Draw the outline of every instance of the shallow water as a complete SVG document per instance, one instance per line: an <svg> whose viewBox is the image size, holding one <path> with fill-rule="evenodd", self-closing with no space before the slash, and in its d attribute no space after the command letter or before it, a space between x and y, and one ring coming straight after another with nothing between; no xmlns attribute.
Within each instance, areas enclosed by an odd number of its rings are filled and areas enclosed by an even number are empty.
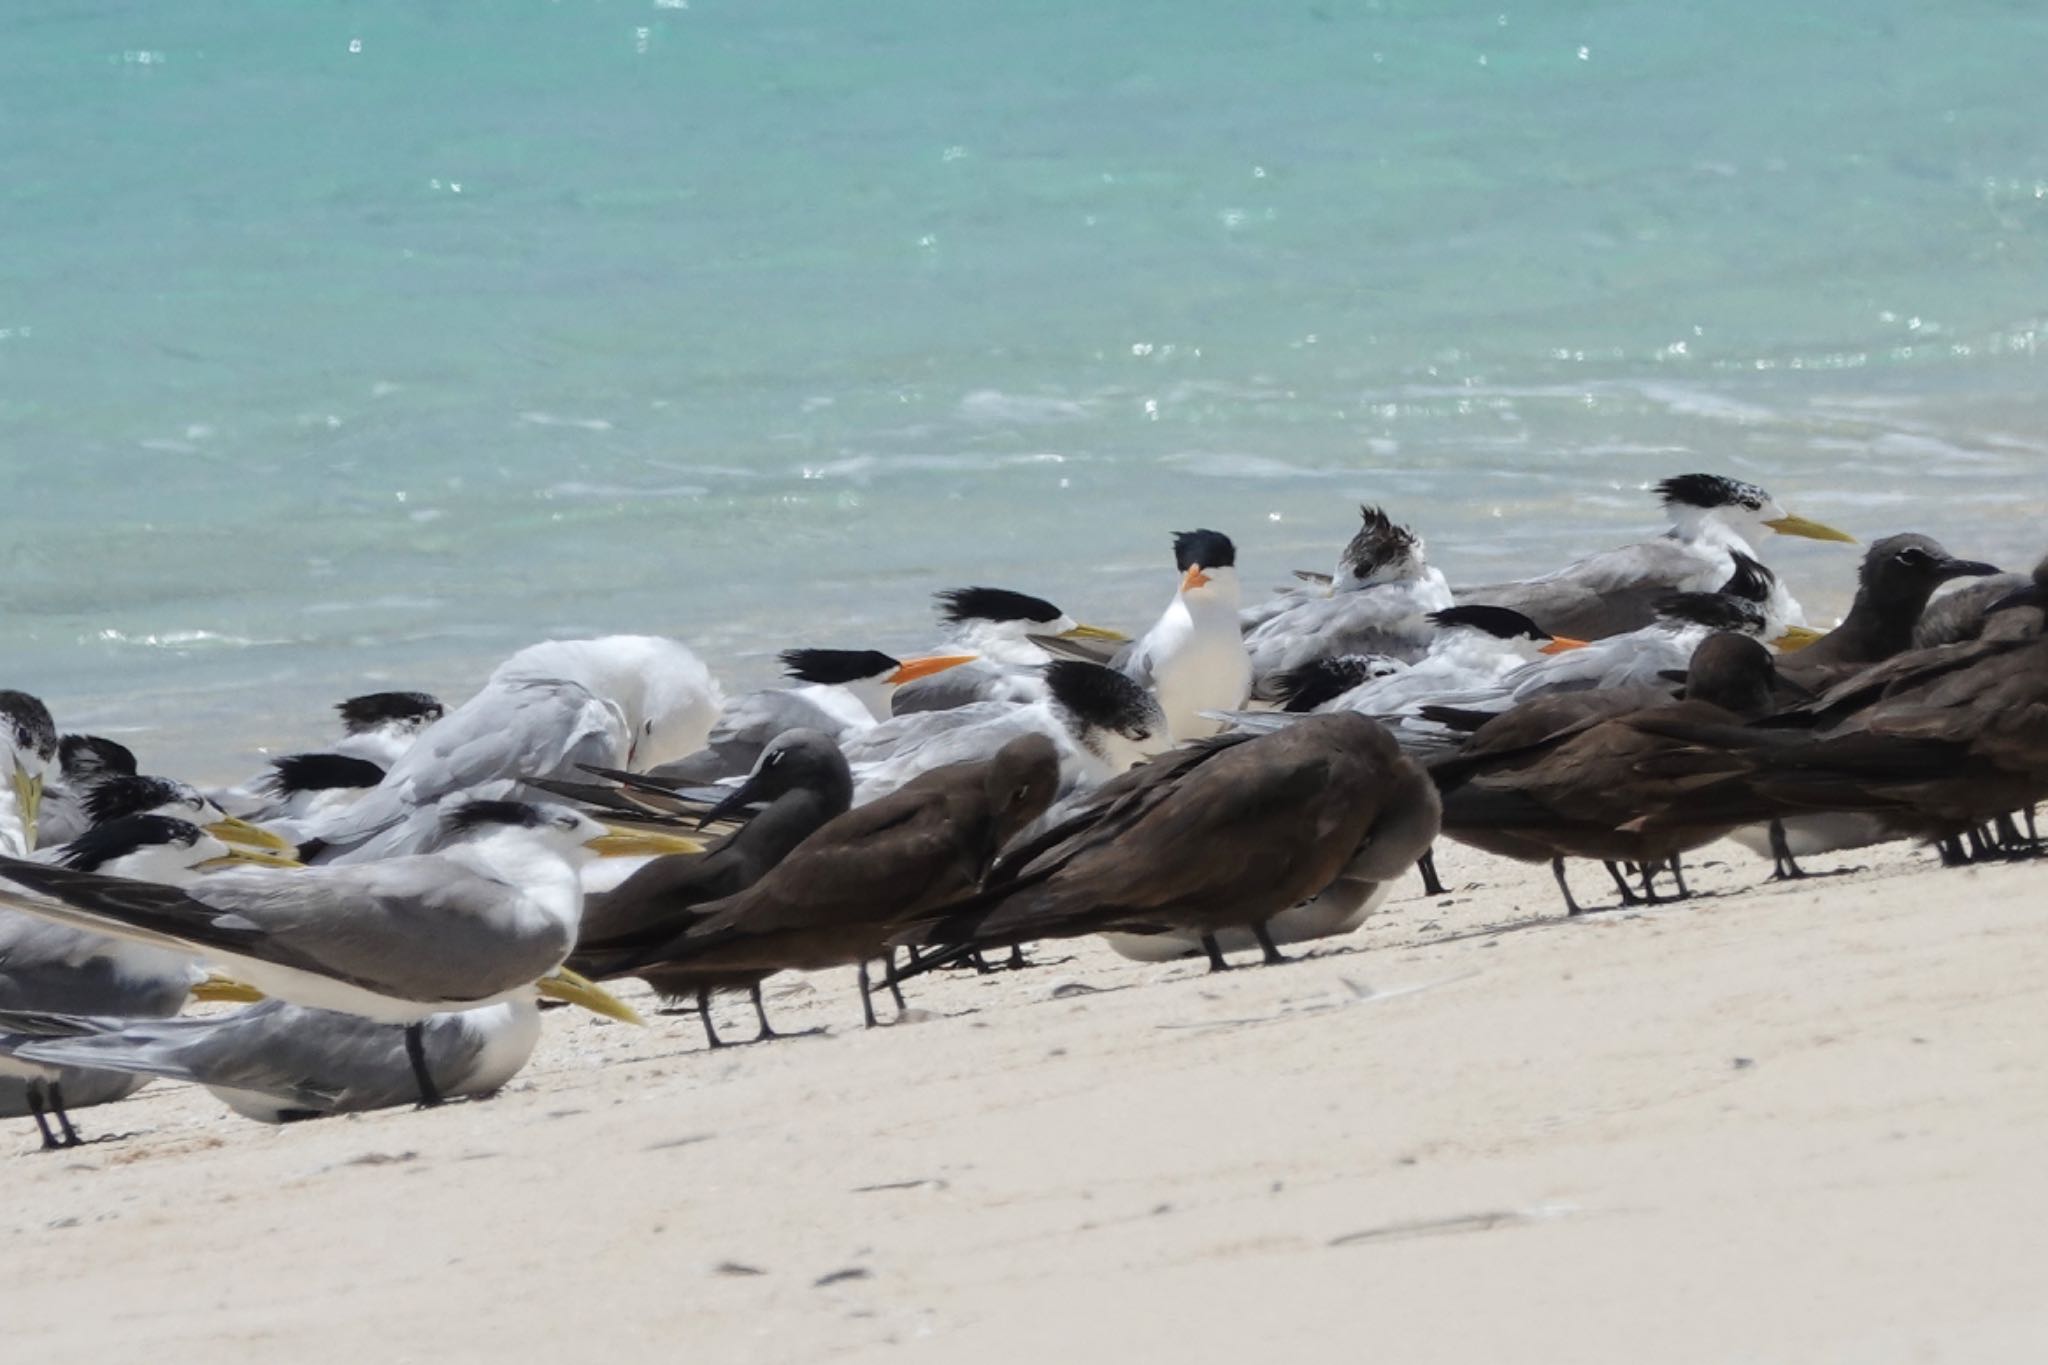
<svg viewBox="0 0 2048 1365"><path fill-rule="evenodd" d="M1201 523L1233 532L1252 587L1331 559L1363 498L1417 524L1454 580L1536 570L1654 526L1643 482L1695 467L1755 478L1795 509L1866 535L1923 528L1965 553L2024 564L2041 551L2048 437L2040 352L2048 302L2048 147L2037 131L2048 12L2016 4L1765 6L1344 4L975 6L719 0L265 7L18 0L0 18L0 488L0 682L45 694L66 726L129 735L156 768L232 773L257 746L309 741L334 698L372 685L426 685L459 697L498 656L546 634L648 628L692 640L732 682L759 682L788 643L914 647L928 637L928 592L975 581L1033 589L1106 624L1141 625L1172 588L1165 533ZM1781 543L1770 554L1820 616L1846 601L1852 551Z"/></svg>

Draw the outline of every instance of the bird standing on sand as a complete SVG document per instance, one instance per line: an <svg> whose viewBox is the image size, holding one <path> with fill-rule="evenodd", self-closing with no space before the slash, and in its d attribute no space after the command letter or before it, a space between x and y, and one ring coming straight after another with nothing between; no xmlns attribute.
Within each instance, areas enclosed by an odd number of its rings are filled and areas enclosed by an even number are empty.
<svg viewBox="0 0 2048 1365"><path fill-rule="evenodd" d="M1058 786L1058 758L1051 739L1034 733L1009 741L988 761L931 770L889 795L826 822L744 892L698 906L686 926L663 942L590 966L602 976L641 975L652 969L701 989L748 988L777 971L859 965L864 1018L869 1027L876 1023L868 987L867 962L884 955L903 925L962 899L978 888L1000 849L1046 810Z"/></svg>
<svg viewBox="0 0 2048 1365"><path fill-rule="evenodd" d="M1775 677L1771 655L1748 635L1712 635L1694 652L1683 701L1674 702L1658 688L1626 688L1558 694L1518 705L1480 726L1458 752L1430 769L1444 797L1444 833L1487 852L1529 862L1550 861L1570 915L1582 913L1565 878L1563 858L1577 857L1633 862L1643 867L1644 895L1656 902L1653 869L1726 833L1738 820L1690 819L1686 814L1700 788L1744 772L1740 761L1691 756L1686 745L1648 727L1668 715L1705 725L1734 727L1771 709Z"/></svg>
<svg viewBox="0 0 2048 1365"><path fill-rule="evenodd" d="M190 954L149 946L12 911L0 910L0 1009L162 1018L177 1013L208 976ZM47 851L50 864L82 872L182 886L198 885L210 869L249 863L275 863L274 855L228 845L186 821L142 813L94 826L72 843ZM139 1079L98 1074L82 1075L0 1059L0 1116L33 1115L47 1149L79 1143L67 1111L122 1099L141 1083Z"/></svg>
<svg viewBox="0 0 2048 1365"><path fill-rule="evenodd" d="M722 970L703 976L686 966L653 964L628 973L607 973L604 964L627 959L687 931L698 907L748 890L828 821L844 814L852 804L852 774L837 745L823 732L799 729L784 732L769 743L748 779L699 819L700 827L750 805L765 804L736 831L698 856L674 856L653 860L613 890L588 897L571 967L595 975L637 975L668 1000L694 995L709 1046L722 1047L709 1007L713 989L743 984L750 992L760 1025L756 1041L776 1036L764 1012L759 977L745 982Z"/></svg>
<svg viewBox="0 0 2048 1365"><path fill-rule="evenodd" d="M1349 712L1308 717L1271 736L1224 735L1176 750L1102 786L1084 805L1006 854L984 893L950 913L939 915L901 941L951 947L955 953L1040 939L1102 933L1185 936L1206 950L1213 971L1226 968L1218 935L1233 929L1248 933L1271 962L1282 960L1267 922L1345 879L1369 883L1388 881L1410 868L1435 832L1436 803L1412 765L1378 723Z"/></svg>
<svg viewBox="0 0 2048 1365"><path fill-rule="evenodd" d="M222 872L189 889L0 857L0 903L46 919L201 958L264 993L296 1003L412 1026L434 1013L482 1007L517 997L561 966L573 946L583 901L576 865L593 855L692 851L697 845L658 836L617 834L564 806L470 800L446 817L441 851L362 864L286 870L263 868ZM422 1066L422 1098L437 1098ZM417 1055L417 1029L408 1038Z"/></svg>
<svg viewBox="0 0 2048 1365"><path fill-rule="evenodd" d="M402 1030L358 1017L270 1000L221 1018L148 1019L0 1011L0 1063L52 1067L126 1094L153 1077L201 1085L237 1113L260 1122L278 1123L415 1103L423 1094ZM420 1023L422 1065L433 1092L444 1098L489 1094L501 1088L526 1065L540 1037L540 998L563 1000L611 1018L640 1024L638 1016L608 993L566 973L542 980L532 993L483 1008L433 1015Z"/></svg>

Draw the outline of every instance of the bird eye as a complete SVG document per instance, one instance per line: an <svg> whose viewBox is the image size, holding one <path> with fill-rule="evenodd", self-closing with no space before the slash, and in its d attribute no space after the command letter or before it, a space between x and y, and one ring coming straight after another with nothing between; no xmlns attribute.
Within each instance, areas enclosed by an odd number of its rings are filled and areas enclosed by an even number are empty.
<svg viewBox="0 0 2048 1365"><path fill-rule="evenodd" d="M1149 729L1140 728L1132 731L1129 737L1135 741L1142 742L1151 739L1151 733Z"/></svg>
<svg viewBox="0 0 2048 1365"><path fill-rule="evenodd" d="M651 718L643 725L643 734L651 735L655 727L655 723Z"/></svg>
<svg viewBox="0 0 2048 1365"><path fill-rule="evenodd" d="M1909 547L1897 553L1896 560L1903 565L1914 566L1924 565L1930 561L1930 556L1918 548Z"/></svg>

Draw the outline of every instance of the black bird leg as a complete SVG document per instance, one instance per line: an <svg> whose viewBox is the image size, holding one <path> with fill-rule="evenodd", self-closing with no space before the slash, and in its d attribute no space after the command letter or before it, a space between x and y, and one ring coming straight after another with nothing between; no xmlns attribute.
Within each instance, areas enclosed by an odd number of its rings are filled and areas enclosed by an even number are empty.
<svg viewBox="0 0 2048 1365"><path fill-rule="evenodd" d="M82 1145L82 1139L70 1121L59 1081L53 1079L46 1085L50 1109L60 1128L63 1147L74 1147Z"/></svg>
<svg viewBox="0 0 2048 1365"><path fill-rule="evenodd" d="M1681 854L1674 853L1669 860L1669 864L1673 879L1677 888L1677 899L1688 899L1691 894L1683 878Z"/></svg>
<svg viewBox="0 0 2048 1365"><path fill-rule="evenodd" d="M761 984L757 980L750 988L750 996L759 1021L759 1031L754 1042L762 1041L783 1036L773 1029L766 1014Z"/></svg>
<svg viewBox="0 0 2048 1365"><path fill-rule="evenodd" d="M1640 899L1622 871L1622 866L1615 861L1606 860L1603 864L1613 880L1619 892L1623 907L1629 907L1638 904Z"/></svg>
<svg viewBox="0 0 2048 1365"><path fill-rule="evenodd" d="M2037 846L2041 843L2036 824L2036 808L2030 805L2024 812L2025 824L2029 841Z"/></svg>
<svg viewBox="0 0 2048 1365"><path fill-rule="evenodd" d="M1973 826L1965 833L1969 852L1967 861L1976 862L1988 857L1991 850L1979 828Z"/></svg>
<svg viewBox="0 0 2048 1365"><path fill-rule="evenodd" d="M1936 844L1943 866L1952 868L1966 865L1969 860L1959 836L1951 835L1938 840Z"/></svg>
<svg viewBox="0 0 2048 1365"><path fill-rule="evenodd" d="M27 1087L27 1098L31 1112L38 1126L44 1151L60 1150L81 1145L82 1140L70 1122L62 1104L61 1089L55 1081L31 1080ZM55 1117L61 1128L61 1137L53 1131L46 1113Z"/></svg>
<svg viewBox="0 0 2048 1365"><path fill-rule="evenodd" d="M1262 920L1252 925L1253 933L1264 954L1263 961L1265 965L1277 965L1287 963L1293 960L1282 954L1272 938L1266 922Z"/></svg>
<svg viewBox="0 0 2048 1365"><path fill-rule="evenodd" d="M711 1010L711 999L712 993L709 987L700 987L697 993L698 1010L701 1022L709 1047L716 1049L726 1045L717 1033ZM754 988L758 994L758 985Z"/></svg>
<svg viewBox="0 0 2048 1365"><path fill-rule="evenodd" d="M1222 953L1219 942L1214 935L1203 935L1201 941L1209 960L1211 974L1231 970Z"/></svg>
<svg viewBox="0 0 2048 1365"><path fill-rule="evenodd" d="M886 973L884 983L891 995L900 1015L906 1008L905 1000L901 991L895 961L895 950L892 946L888 951L884 960Z"/></svg>
<svg viewBox="0 0 2048 1365"><path fill-rule="evenodd" d="M405 1026L404 1033L406 1052L418 1087L420 1108L434 1107L443 1103L443 1097L434 1082L427 1065L424 1049L424 1021Z"/></svg>
<svg viewBox="0 0 2048 1365"><path fill-rule="evenodd" d="M872 990L867 961L863 958L858 967L858 983L862 1001L864 1016L864 1027L873 1028L879 1025L872 1005L871 990Z"/></svg>
<svg viewBox="0 0 2048 1365"><path fill-rule="evenodd" d="M1808 875L1797 863L1789 847L1789 842L1782 820L1774 819L1769 824L1770 847L1774 860L1773 880L1788 880L1801 879Z"/></svg>
<svg viewBox="0 0 2048 1365"><path fill-rule="evenodd" d="M1021 943L1013 945L1011 954L1004 965L1005 969L1015 971L1027 969L1032 965L1025 956Z"/></svg>
<svg viewBox="0 0 2048 1365"><path fill-rule="evenodd" d="M1566 877L1565 860L1561 857L1552 858L1551 865L1554 877L1565 901L1568 916L1576 916L1586 912L1574 899ZM1607 866L1612 869L1614 865L1608 862Z"/></svg>
<svg viewBox="0 0 2048 1365"><path fill-rule="evenodd" d="M1656 905L1661 903L1655 889L1655 873L1660 865L1647 861L1636 865L1641 878L1644 902L1650 905Z"/></svg>
<svg viewBox="0 0 2048 1365"><path fill-rule="evenodd" d="M1425 897L1440 897L1449 893L1441 881L1434 860L1433 846L1418 860L1417 869L1423 879Z"/></svg>
<svg viewBox="0 0 2048 1365"><path fill-rule="evenodd" d="M2009 854L2018 852L2027 842L2009 813L1998 815L1994 825L1998 846Z"/></svg>

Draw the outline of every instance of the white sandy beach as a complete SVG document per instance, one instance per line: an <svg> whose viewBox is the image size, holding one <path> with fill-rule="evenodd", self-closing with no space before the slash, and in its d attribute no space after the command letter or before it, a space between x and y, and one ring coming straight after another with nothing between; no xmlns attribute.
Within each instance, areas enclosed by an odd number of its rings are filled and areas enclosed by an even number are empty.
<svg viewBox="0 0 2048 1365"><path fill-rule="evenodd" d="M937 1361L1164 1360L1972 1361L2038 1359L2047 1347L2048 935L2039 865L1941 872L1927 853L1892 845L1865 872L1760 886L1768 866L1723 844L1693 865L1700 898L1678 907L1564 920L1547 873L1447 848L1448 900L1422 901L1413 882L1361 933L1297 965L1209 977L1198 963L1140 967L1090 942L1040 952L1073 960L1017 974L945 973L910 986L915 1022L863 1033L850 972L777 981L770 998L778 1027L829 1026L827 1036L707 1053L693 1017L658 1018L647 1032L557 1011L535 1064L496 1100L267 1129L232 1117L202 1093L156 1084L125 1104L78 1114L90 1146L44 1157L26 1120L4 1130L8 1359L48 1364L119 1359L459 1361L489 1357L792 1362L902 1358ZM720 1008L732 1037L752 1031L741 999ZM1605 878L1580 865L1574 882L1589 900Z"/></svg>

